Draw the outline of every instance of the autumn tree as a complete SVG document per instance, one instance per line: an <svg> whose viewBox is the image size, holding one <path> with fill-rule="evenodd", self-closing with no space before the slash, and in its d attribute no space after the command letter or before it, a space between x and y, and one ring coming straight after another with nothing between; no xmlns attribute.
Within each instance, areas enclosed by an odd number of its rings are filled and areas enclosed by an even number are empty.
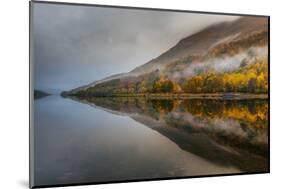
<svg viewBox="0 0 281 189"><path fill-rule="evenodd" d="M194 93L198 93L202 92L203 82L203 78L199 75L200 76L195 76L190 79L186 80L183 85L183 88L185 92Z"/></svg>
<svg viewBox="0 0 281 189"><path fill-rule="evenodd" d="M258 86L257 83L257 79L255 78L251 78L248 82L248 87L249 91L253 93L256 92L257 86Z"/></svg>
<svg viewBox="0 0 281 189"><path fill-rule="evenodd" d="M161 79L157 80L153 83L153 92L160 93L166 93L173 92L174 86L172 81L168 79L164 78L159 78Z"/></svg>

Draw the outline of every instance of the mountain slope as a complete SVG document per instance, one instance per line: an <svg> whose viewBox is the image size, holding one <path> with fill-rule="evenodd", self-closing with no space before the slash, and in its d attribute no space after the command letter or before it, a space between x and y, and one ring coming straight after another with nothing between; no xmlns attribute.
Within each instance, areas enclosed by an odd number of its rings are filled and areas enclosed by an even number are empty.
<svg viewBox="0 0 281 189"><path fill-rule="evenodd" d="M181 40L173 47L156 58L142 65L127 73L114 75L106 78L64 93L68 95L87 95L108 96L133 93L165 93L170 92L177 93L182 92L195 93L218 92L241 92L266 93L268 86L267 60L268 54L268 21L266 17L242 17L234 22L225 22L208 27L196 33Z"/></svg>
<svg viewBox="0 0 281 189"><path fill-rule="evenodd" d="M267 18L247 17L243 17L233 22L225 22L208 27L199 32L185 38L181 40L173 47L169 50L158 57L143 65L133 70L132 72L136 73L142 70L147 71L153 67L153 65L160 64L164 64L180 59L184 58L191 55L199 55L204 54L215 44L227 39L238 39L255 31L267 30Z"/></svg>

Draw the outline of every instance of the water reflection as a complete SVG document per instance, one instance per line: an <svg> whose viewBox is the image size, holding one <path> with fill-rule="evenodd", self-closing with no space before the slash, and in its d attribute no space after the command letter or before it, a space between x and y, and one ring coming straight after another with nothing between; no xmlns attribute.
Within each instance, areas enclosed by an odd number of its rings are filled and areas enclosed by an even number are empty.
<svg viewBox="0 0 281 189"><path fill-rule="evenodd" d="M117 114L124 114L141 123L155 130L168 138L177 144L182 149L217 164L225 166L234 166L244 172L268 171L268 100L206 100L198 99L182 100L160 99L130 98L93 98L84 99L73 99Z"/></svg>
<svg viewBox="0 0 281 189"><path fill-rule="evenodd" d="M34 112L34 149L35 185L45 185L100 182L121 181L127 180L164 178L249 172L263 172L268 170L268 119L268 109L266 100L231 101L211 100L150 100L143 98L106 98L72 99L59 97L54 95L35 101Z"/></svg>

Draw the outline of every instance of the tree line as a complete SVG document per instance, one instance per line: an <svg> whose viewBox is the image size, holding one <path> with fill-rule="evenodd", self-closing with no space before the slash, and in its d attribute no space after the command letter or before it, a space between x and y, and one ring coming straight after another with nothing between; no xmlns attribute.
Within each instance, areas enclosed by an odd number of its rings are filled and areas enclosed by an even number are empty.
<svg viewBox="0 0 281 189"><path fill-rule="evenodd" d="M182 78L178 81L174 81L163 75L157 72L157 74L154 73L140 78L115 79L107 82L101 83L84 91L79 91L77 95L81 95L112 96L120 94L127 95L150 93L211 93L232 92L255 93L268 93L268 65L266 59L258 59L255 63L249 64L241 64L239 69L235 71L219 73L220 72L210 71L191 77Z"/></svg>

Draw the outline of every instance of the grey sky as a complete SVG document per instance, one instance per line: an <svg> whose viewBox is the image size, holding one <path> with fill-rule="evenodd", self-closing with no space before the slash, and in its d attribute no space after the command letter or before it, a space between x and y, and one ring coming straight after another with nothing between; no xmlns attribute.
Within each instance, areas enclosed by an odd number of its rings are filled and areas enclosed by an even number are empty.
<svg viewBox="0 0 281 189"><path fill-rule="evenodd" d="M54 93L58 93L64 90L68 90L117 73L127 72L142 64L158 56L173 46L181 39L207 26L218 22L232 20L238 18L234 16L211 15L207 14L180 13L146 10L141 10L76 6L52 4L33 3L33 30L34 52L35 76L35 88Z"/></svg>

